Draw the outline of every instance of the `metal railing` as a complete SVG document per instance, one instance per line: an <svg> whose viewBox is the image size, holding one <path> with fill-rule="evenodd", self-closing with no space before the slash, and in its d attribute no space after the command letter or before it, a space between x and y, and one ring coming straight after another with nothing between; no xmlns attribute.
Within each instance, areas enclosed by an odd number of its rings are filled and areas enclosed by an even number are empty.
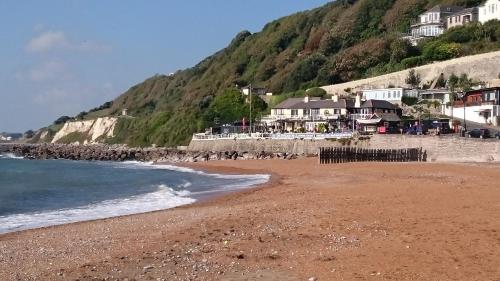
<svg viewBox="0 0 500 281"><path fill-rule="evenodd" d="M202 133L193 135L193 140L212 140L233 139L231 140L240 139L271 139L282 140L305 139L314 139L318 140L325 139L341 139L352 138L354 135L354 133L350 131L345 132L327 133L263 133L241 134L204 134Z"/></svg>
<svg viewBox="0 0 500 281"><path fill-rule="evenodd" d="M305 115L301 116L295 115L269 115L262 117L261 121L277 121L281 120L300 121L314 121L331 120L335 120L340 118L340 114L332 114L330 115Z"/></svg>

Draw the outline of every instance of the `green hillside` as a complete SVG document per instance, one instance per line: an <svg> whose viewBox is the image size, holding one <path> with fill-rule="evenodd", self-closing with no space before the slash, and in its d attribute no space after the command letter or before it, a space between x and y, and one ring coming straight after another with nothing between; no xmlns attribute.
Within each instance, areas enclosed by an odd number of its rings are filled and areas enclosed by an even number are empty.
<svg viewBox="0 0 500 281"><path fill-rule="evenodd" d="M215 116L225 123L248 115L248 107L241 96L235 93L235 85L245 86L250 83L258 86L267 87L275 94L292 92L317 86L342 82L399 70L439 60L500 49L500 25L495 22L483 26L476 24L451 30L439 38L424 42L419 47L412 47L399 39L401 32L408 32L409 25L420 13L437 4L452 4L470 7L479 4L481 0L339 0L316 9L299 13L268 23L261 32L253 34L247 31L240 32L226 48L205 59L193 67L176 73L170 76L156 75L133 87L110 104L86 114L79 114L82 119L105 115L118 115L124 107L134 118L121 118L117 128L117 135L111 142L135 145L146 145L155 144L163 146L186 144L193 133L211 126ZM265 105L256 98L255 105L258 110L265 111Z"/></svg>

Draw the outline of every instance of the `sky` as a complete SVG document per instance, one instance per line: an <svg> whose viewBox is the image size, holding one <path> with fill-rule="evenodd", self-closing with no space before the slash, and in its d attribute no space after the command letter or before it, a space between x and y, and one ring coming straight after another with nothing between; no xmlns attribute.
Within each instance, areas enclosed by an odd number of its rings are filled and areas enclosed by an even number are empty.
<svg viewBox="0 0 500 281"><path fill-rule="evenodd" d="M243 30L259 32L266 23L283 16L321 6L330 1L326 0L152 0L145 1L133 0L50 0L44 1L30 0L1 0L0 5L0 132L24 132L29 129L37 129L50 124L62 115L75 116L80 112L100 105L115 98L132 86L156 74L168 74L194 65L204 58L225 47L237 33Z"/></svg>

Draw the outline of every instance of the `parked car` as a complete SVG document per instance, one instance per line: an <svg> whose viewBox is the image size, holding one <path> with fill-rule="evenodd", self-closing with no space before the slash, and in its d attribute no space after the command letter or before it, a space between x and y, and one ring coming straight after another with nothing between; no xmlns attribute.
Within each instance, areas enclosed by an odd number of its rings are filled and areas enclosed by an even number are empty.
<svg viewBox="0 0 500 281"><path fill-rule="evenodd" d="M497 139L500 139L500 132L497 132L495 135L496 140Z"/></svg>
<svg viewBox="0 0 500 281"><path fill-rule="evenodd" d="M479 138L483 139L492 137L491 136L490 133L491 132L487 129L480 128L482 129L477 128L472 130L466 133L469 138Z"/></svg>

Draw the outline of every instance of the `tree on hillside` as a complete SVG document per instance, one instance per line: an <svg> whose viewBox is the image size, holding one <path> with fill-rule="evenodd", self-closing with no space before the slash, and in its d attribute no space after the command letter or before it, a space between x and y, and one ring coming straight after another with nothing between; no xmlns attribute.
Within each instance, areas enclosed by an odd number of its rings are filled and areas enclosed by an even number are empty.
<svg viewBox="0 0 500 281"><path fill-rule="evenodd" d="M204 119L208 124L212 124L216 118L218 120L222 123L232 123L236 121L240 121L244 118L249 119L250 113L250 106L245 97L236 89L228 89L222 94L215 97L212 102ZM268 108L266 104L259 96L252 96L252 113L253 119Z"/></svg>
<svg viewBox="0 0 500 281"><path fill-rule="evenodd" d="M63 124L67 122L67 121L71 119L71 117L67 116L62 116L60 117L52 123L56 125L60 124Z"/></svg>
<svg viewBox="0 0 500 281"><path fill-rule="evenodd" d="M421 78L420 74L416 73L417 72L413 69L411 69L408 74L407 78L405 80L406 83L414 88L418 88L421 82Z"/></svg>
<svg viewBox="0 0 500 281"><path fill-rule="evenodd" d="M33 130L29 130L25 132L24 135L25 138L30 139L34 137L35 132Z"/></svg>

